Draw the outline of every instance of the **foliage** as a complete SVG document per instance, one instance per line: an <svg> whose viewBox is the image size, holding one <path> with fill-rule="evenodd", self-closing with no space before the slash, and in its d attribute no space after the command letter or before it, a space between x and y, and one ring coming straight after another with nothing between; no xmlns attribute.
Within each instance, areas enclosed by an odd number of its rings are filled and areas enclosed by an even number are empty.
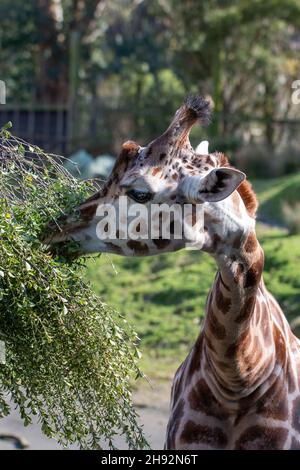
<svg viewBox="0 0 300 470"><path fill-rule="evenodd" d="M286 203L283 204L282 207L283 218L285 223L289 230L289 233L293 235L298 234L300 233L300 201L299 201L293 205Z"/></svg>
<svg viewBox="0 0 300 470"><path fill-rule="evenodd" d="M84 40L93 33L95 26L94 20L97 10L101 6L102 0L87 0L83 2L68 0L45 0L24 2L20 0L16 0L12 9L9 0L1 0L0 4L1 26L1 34L0 65L3 70L9 70L9 74L0 78L7 80L9 94L16 101L29 100L33 98L43 102L66 102L69 95L69 64L72 35L75 31L79 36L79 45L82 41L83 54L89 57L89 48Z"/></svg>
<svg viewBox="0 0 300 470"><path fill-rule="evenodd" d="M270 230L262 234L260 238L263 247L265 251L265 259L264 278L267 286L280 304L285 314L289 321L293 320L299 314L300 300L300 283L299 274L300 252L300 239L299 235L289 236L284 231L278 230Z"/></svg>
<svg viewBox="0 0 300 470"><path fill-rule="evenodd" d="M267 144L261 142L259 143L246 145L236 150L234 156L231 160L233 164L241 170L246 172L248 177L255 178L257 179L266 177L271 179L283 175L295 173L299 170L299 150L295 141L291 141L279 146L274 149ZM272 183L270 180L269 187ZM230 151L233 148L232 145ZM226 148L224 150L226 153Z"/></svg>
<svg viewBox="0 0 300 470"><path fill-rule="evenodd" d="M296 173L296 174L278 178L262 180L254 180L254 189L258 194L260 203L259 214L260 219L266 222L284 225L285 223L282 209L284 204L294 205L299 201L300 187L300 173Z"/></svg>
<svg viewBox="0 0 300 470"><path fill-rule="evenodd" d="M40 150L10 136L7 130L2 130L0 153L0 323L0 339L5 342L7 363L0 365L0 417L9 414L8 393L18 407L25 425L30 424L32 415L37 415L43 432L66 446L76 442L81 448L97 449L103 445L113 447L114 434L123 434L130 448L140 448L146 445L132 405L129 382L132 377L141 375L137 366L138 353L136 346L138 338L128 325L124 318L106 305L92 291L89 284L83 280L83 261L67 262L63 259L53 258L46 247L40 242L40 235L47 221L57 219L62 213L62 208L67 211L83 200L91 190L90 183L77 181L67 174L56 157L45 154Z"/></svg>

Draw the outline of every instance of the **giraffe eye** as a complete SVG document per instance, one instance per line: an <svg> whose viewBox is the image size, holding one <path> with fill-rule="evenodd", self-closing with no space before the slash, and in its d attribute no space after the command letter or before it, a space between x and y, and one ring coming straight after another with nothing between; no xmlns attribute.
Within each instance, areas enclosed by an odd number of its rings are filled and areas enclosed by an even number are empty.
<svg viewBox="0 0 300 470"><path fill-rule="evenodd" d="M152 194L149 192L144 191L135 189L130 189L132 190L127 191L126 195L135 201L139 203L145 203L149 201L152 197Z"/></svg>

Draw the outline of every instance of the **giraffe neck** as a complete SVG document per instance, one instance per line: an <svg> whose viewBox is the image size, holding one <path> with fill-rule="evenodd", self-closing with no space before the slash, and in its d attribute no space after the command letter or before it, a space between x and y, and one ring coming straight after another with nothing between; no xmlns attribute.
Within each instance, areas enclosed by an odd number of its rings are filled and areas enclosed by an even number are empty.
<svg viewBox="0 0 300 470"><path fill-rule="evenodd" d="M253 228L250 232L240 233L230 246L219 243L214 255L219 269L207 300L205 321L202 333L205 359L201 367L205 367L204 373L211 388L220 399L234 402L249 395L264 383L273 371L275 362L275 353L273 341L273 325L271 315L267 305L267 295L262 278L262 274L264 259L263 251L258 242Z"/></svg>

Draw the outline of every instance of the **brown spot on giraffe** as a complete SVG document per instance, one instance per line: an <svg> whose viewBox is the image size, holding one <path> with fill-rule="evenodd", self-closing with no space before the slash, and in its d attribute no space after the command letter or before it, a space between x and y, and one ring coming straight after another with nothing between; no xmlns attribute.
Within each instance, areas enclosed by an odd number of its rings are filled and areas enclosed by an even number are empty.
<svg viewBox="0 0 300 470"><path fill-rule="evenodd" d="M167 436L166 449L170 450L176 448L175 445L176 433L180 423L180 419L182 418L184 409L184 401L185 400L181 399L180 400L176 405L174 409L172 414L172 418L173 418L170 426L169 427Z"/></svg>
<svg viewBox="0 0 300 470"><path fill-rule="evenodd" d="M242 242L242 235L240 232L235 238L232 245L234 249L235 249L239 250Z"/></svg>
<svg viewBox="0 0 300 470"><path fill-rule="evenodd" d="M286 439L288 434L288 430L284 428L280 427L274 427L270 428L258 425L254 425L245 430L237 440L234 448L237 450L271 450L282 449L284 443Z"/></svg>
<svg viewBox="0 0 300 470"><path fill-rule="evenodd" d="M286 361L287 357L286 352L286 348L284 338L282 333L276 324L274 322L273 327L273 334L274 342L276 353L276 358L279 364L283 366L285 366Z"/></svg>
<svg viewBox="0 0 300 470"><path fill-rule="evenodd" d="M191 420L186 423L184 428L180 437L181 443L185 444L205 444L212 447L216 446L219 448L224 448L228 442L228 438L221 428L217 427L211 427L204 425L197 424Z"/></svg>
<svg viewBox="0 0 300 470"><path fill-rule="evenodd" d="M241 310L239 315L235 318L235 322L237 323L241 323L247 320L251 317L254 307L256 299L253 295L252 297L249 297L245 302Z"/></svg>
<svg viewBox="0 0 300 470"><path fill-rule="evenodd" d="M295 430L300 433L300 396L293 401L292 416L292 423Z"/></svg>
<svg viewBox="0 0 300 470"><path fill-rule="evenodd" d="M300 450L300 440L298 440L293 437L292 440L290 450Z"/></svg>
<svg viewBox="0 0 300 470"><path fill-rule="evenodd" d="M288 417L288 397L285 383L283 377L279 377L271 389L267 390L267 391L263 396L258 399L256 410L258 414L266 417L278 420L285 421Z"/></svg>
<svg viewBox="0 0 300 470"><path fill-rule="evenodd" d="M210 350L210 351L215 353L216 351L215 347L214 347L212 342L208 336L206 332L205 334L205 342L207 346Z"/></svg>
<svg viewBox="0 0 300 470"><path fill-rule="evenodd" d="M161 168L159 167L157 167L153 169L152 172L152 176L156 176L161 170Z"/></svg>
<svg viewBox="0 0 300 470"><path fill-rule="evenodd" d="M255 251L258 242L257 241L256 234L253 232L248 235L248 236L245 243L244 248L247 253L251 253Z"/></svg>
<svg viewBox="0 0 300 470"><path fill-rule="evenodd" d="M183 377L181 373L180 374L180 370L183 366L181 365L176 372L175 377L176 378L176 376L178 377L177 379L174 379L172 386L171 395L172 399L172 403L177 403L179 398L181 395L183 384Z"/></svg>
<svg viewBox="0 0 300 470"><path fill-rule="evenodd" d="M209 154L206 158L206 160L205 160L207 164L212 165L210 166L214 166L214 162Z"/></svg>
<svg viewBox="0 0 300 470"><path fill-rule="evenodd" d="M196 411L200 411L210 416L223 420L229 417L229 413L221 406L214 396L206 383L204 379L200 379L193 387L189 393L188 398L189 403L191 408Z"/></svg>
<svg viewBox="0 0 300 470"><path fill-rule="evenodd" d="M221 275L220 274L219 272L219 277L220 281L225 289L226 289L229 293L230 289L225 283Z"/></svg>
<svg viewBox="0 0 300 470"><path fill-rule="evenodd" d="M238 338L232 343L228 345L225 355L226 358L233 358L238 350L239 349L243 351L247 348L248 340L249 342L248 336L248 332L246 329L244 332L240 334Z"/></svg>
<svg viewBox="0 0 300 470"><path fill-rule="evenodd" d="M108 241L109 245L109 248L110 246L112 250L118 254L123 254L123 251L121 247L113 243L109 242Z"/></svg>
<svg viewBox="0 0 300 470"><path fill-rule="evenodd" d="M291 367L292 366L288 365L287 370L288 389L288 390L291 395L296 389L296 383L293 371L292 372Z"/></svg>
<svg viewBox="0 0 300 470"><path fill-rule="evenodd" d="M160 239L153 239L153 243L157 246L158 249L164 249L170 244L170 240L168 239L158 238Z"/></svg>
<svg viewBox="0 0 300 470"><path fill-rule="evenodd" d="M220 289L220 288L216 290L215 298L217 307L223 314L227 314L230 309L231 305L231 300L229 297L225 297Z"/></svg>
<svg viewBox="0 0 300 470"><path fill-rule="evenodd" d="M80 210L80 216L82 220L83 221L87 223L93 219L96 213L97 207L96 203L92 205L89 205L85 207Z"/></svg>
<svg viewBox="0 0 300 470"><path fill-rule="evenodd" d="M255 411L256 406L257 402L261 396L262 394L260 388L261 387L258 387L248 395L244 397L242 397L239 401L239 410L238 408L236 419L239 415L244 416L248 416L250 415L252 417Z"/></svg>
<svg viewBox="0 0 300 470"><path fill-rule="evenodd" d="M211 311L210 312L208 316L208 323L209 329L212 335L216 338L220 340L221 340L225 339L226 335L226 331L224 326L220 323L216 315Z"/></svg>
<svg viewBox="0 0 300 470"><path fill-rule="evenodd" d="M244 409L238 411L234 419L234 426L236 427L248 416L249 412L248 408L244 408Z"/></svg>
<svg viewBox="0 0 300 470"><path fill-rule="evenodd" d="M135 240L131 240L127 242L127 246L134 251L139 254L147 254L149 251L147 244Z"/></svg>
<svg viewBox="0 0 300 470"><path fill-rule="evenodd" d="M188 377L192 377L197 370L199 370L200 365L202 356L203 340L204 339L203 335L200 335L197 340L191 353L191 359L187 373Z"/></svg>
<svg viewBox="0 0 300 470"><path fill-rule="evenodd" d="M231 367L229 366L231 365L226 362L218 360L215 360L214 363L216 367L217 370L222 371L227 370L225 369L229 370Z"/></svg>
<svg viewBox="0 0 300 470"><path fill-rule="evenodd" d="M263 254L261 254L260 258L250 266L246 273L244 283L244 288L250 288L255 286L258 285L259 281L260 280L263 267Z"/></svg>

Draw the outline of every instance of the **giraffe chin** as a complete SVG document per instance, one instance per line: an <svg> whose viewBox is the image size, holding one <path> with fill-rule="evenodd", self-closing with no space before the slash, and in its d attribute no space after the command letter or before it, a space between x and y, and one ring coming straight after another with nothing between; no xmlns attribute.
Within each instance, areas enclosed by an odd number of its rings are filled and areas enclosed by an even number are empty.
<svg viewBox="0 0 300 470"><path fill-rule="evenodd" d="M73 231L70 233L63 231L58 234L53 235L43 240L43 243L49 247L49 252L53 257L57 257L69 261L75 260L85 255L108 253L122 255L126 255L120 247L117 240L102 240L96 236L92 236L90 230L81 229L77 231ZM134 255L138 255L141 253L131 253Z"/></svg>

